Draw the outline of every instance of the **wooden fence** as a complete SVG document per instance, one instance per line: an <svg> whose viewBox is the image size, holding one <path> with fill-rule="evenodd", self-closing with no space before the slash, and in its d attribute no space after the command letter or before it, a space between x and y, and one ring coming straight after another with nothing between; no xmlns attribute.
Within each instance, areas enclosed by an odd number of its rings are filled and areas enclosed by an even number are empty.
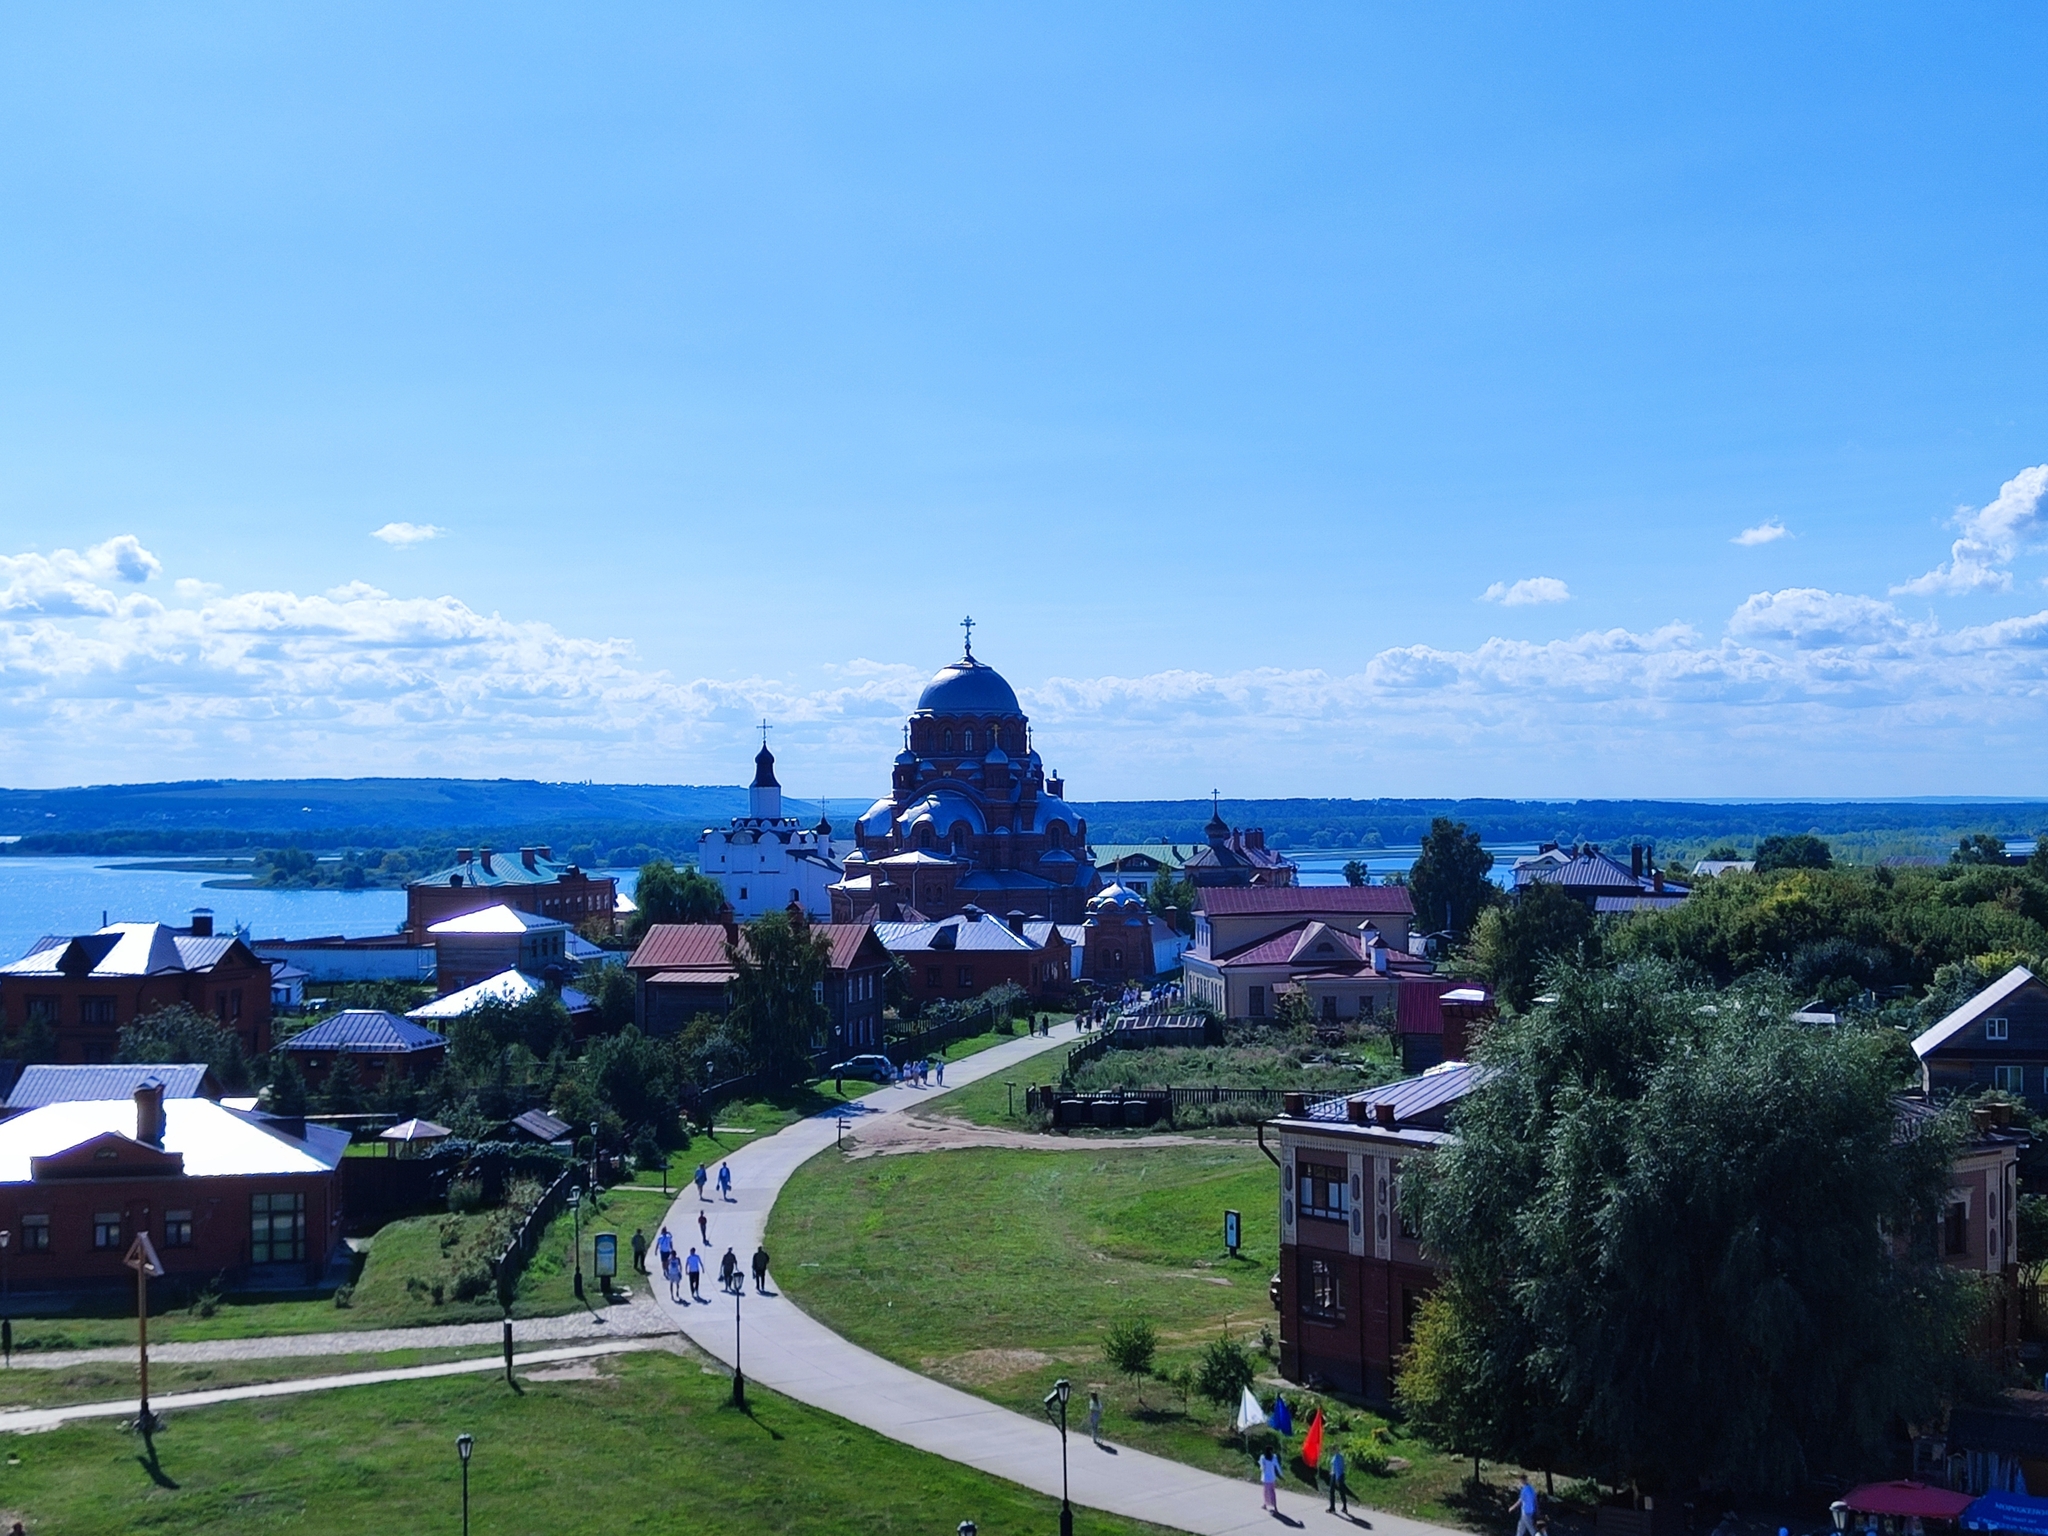
<svg viewBox="0 0 2048 1536"><path fill-rule="evenodd" d="M570 1192L582 1187L587 1176L583 1165L572 1165L551 1184L515 1232L504 1251L493 1264L501 1304L509 1312L520 1276L533 1257L548 1226L566 1206Z"/></svg>
<svg viewBox="0 0 2048 1536"><path fill-rule="evenodd" d="M1025 1094L1026 1113L1047 1113L1055 1125L1111 1127L1153 1124L1183 1109L1231 1104L1251 1104L1279 1113L1286 1090L1275 1088L1204 1085L1200 1086L1113 1090L1085 1093L1051 1087L1030 1087Z"/></svg>

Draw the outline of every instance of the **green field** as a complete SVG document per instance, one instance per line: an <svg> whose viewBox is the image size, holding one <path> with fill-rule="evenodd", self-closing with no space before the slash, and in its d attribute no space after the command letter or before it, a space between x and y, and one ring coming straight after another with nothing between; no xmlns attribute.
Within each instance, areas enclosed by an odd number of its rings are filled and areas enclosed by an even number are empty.
<svg viewBox="0 0 2048 1536"><path fill-rule="evenodd" d="M1226 1330L1259 1351L1278 1331L1267 1288L1277 1260L1277 1175L1253 1145L1220 1139L1194 1146L1027 1150L972 1149L851 1160L827 1150L798 1170L777 1202L767 1238L783 1288L806 1310L842 1335L888 1358L1032 1416L1056 1376L1104 1394L1107 1437L1231 1476L1250 1477L1262 1437L1246 1442L1228 1430L1229 1413L1196 1397L1186 1404L1163 1380L1127 1381L1104 1366L1100 1345L1112 1321L1131 1316L1150 1323L1161 1339L1157 1368L1168 1373ZM1461 1484L1471 1465L1433 1451L1385 1419L1335 1405L1348 1440L1373 1440L1409 1465L1387 1477L1355 1479L1359 1498L1419 1518L1467 1523ZM1223 1211L1243 1213L1243 1246L1234 1260L1222 1248ZM1265 1395L1282 1386L1269 1353L1259 1363Z"/></svg>
<svg viewBox="0 0 2048 1536"><path fill-rule="evenodd" d="M489 1355L490 1345L454 1349L415 1350L174 1364L153 1358L150 1371L151 1396L156 1400L174 1393L362 1371L393 1369ZM139 1384L133 1337L129 1338L124 1359L47 1369L24 1364L0 1372L0 1410L133 1400Z"/></svg>
<svg viewBox="0 0 2048 1536"><path fill-rule="evenodd" d="M148 1532L268 1533L282 1529L448 1533L461 1529L457 1434L472 1433L471 1516L474 1531L572 1536L710 1528L726 1536L949 1532L967 1518L990 1536L1055 1528L1056 1502L939 1460L757 1388L749 1415L727 1407L728 1377L692 1359L654 1351L545 1371L516 1395L493 1377L453 1377L178 1412L150 1447L109 1421L81 1424L13 1441L0 1471L0 1523L20 1518L39 1536ZM1085 1512L1079 1526L1088 1533L1134 1533L1151 1528Z"/></svg>

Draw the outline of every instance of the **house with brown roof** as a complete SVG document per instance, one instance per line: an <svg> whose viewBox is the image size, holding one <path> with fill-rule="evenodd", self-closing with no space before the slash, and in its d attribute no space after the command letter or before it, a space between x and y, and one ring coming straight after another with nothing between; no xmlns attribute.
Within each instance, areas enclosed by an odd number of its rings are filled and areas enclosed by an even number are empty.
<svg viewBox="0 0 2048 1536"><path fill-rule="evenodd" d="M938 920L876 923L877 938L906 967L908 991L921 1005L941 1001L963 1001L1005 984L1017 985L1035 1002L1063 1002L1075 979L1074 946L1067 934L1072 927L1014 912L1000 920L971 905L957 916Z"/></svg>
<svg viewBox="0 0 2048 1536"><path fill-rule="evenodd" d="M747 932L736 924L653 924L626 964L636 983L636 1024L649 1035L675 1034L701 1013L723 1015L731 1006L731 987L738 974L728 945L747 955ZM822 997L830 1018L828 1038L815 1045L841 1054L876 1049L881 1041L884 983L892 962L872 926L864 923L807 924L809 931L825 939L829 952Z"/></svg>
<svg viewBox="0 0 2048 1536"><path fill-rule="evenodd" d="M1232 1019L1274 1018L1281 993L1296 989L1307 996L1314 1017L1334 1021L1391 1016L1402 979L1432 974L1431 963L1406 952L1413 907L1407 888L1399 886L1214 887L1201 890L1193 943L1180 958L1188 997Z"/></svg>
<svg viewBox="0 0 2048 1536"><path fill-rule="evenodd" d="M214 935L210 913L201 910L187 930L153 922L111 924L87 935L41 937L24 957L0 968L0 1010L4 1010L7 1033L18 1034L34 1024L51 1030L60 1061L72 1063L110 1062L114 1056L119 1030L141 1016L172 1004L185 1003L238 1034L245 1054L253 1058L268 1051L271 1043L271 967L234 934Z"/></svg>
<svg viewBox="0 0 2048 1536"><path fill-rule="evenodd" d="M489 846L459 849L454 865L407 884L407 937L414 946L429 943L429 930L437 923L498 904L577 927L596 920L609 932L615 925L620 904L615 878L590 874L573 863L554 860L549 845L522 847L514 854L496 852Z"/></svg>
<svg viewBox="0 0 2048 1536"><path fill-rule="evenodd" d="M1952 1011L1913 1041L1913 1048L1922 1065L1923 1089L1930 1095L1974 1094L1995 1088L2025 1102L2034 1112L2048 1111L2048 985L2023 966L2016 966Z"/></svg>
<svg viewBox="0 0 2048 1536"><path fill-rule="evenodd" d="M1267 848L1263 829L1234 829L1221 817L1219 800L1204 830L1205 844L1182 860L1181 873L1198 888L1259 886L1276 887L1293 885L1298 866L1274 850Z"/></svg>
<svg viewBox="0 0 2048 1536"><path fill-rule="evenodd" d="M1662 870L1656 868L1653 850L1641 844L1631 845L1631 864L1624 865L1591 844L1568 852L1551 846L1535 858L1517 860L1513 871L1516 895L1537 884L1558 885L1602 916L1665 909L1680 904L1690 893L1689 887L1670 880Z"/></svg>

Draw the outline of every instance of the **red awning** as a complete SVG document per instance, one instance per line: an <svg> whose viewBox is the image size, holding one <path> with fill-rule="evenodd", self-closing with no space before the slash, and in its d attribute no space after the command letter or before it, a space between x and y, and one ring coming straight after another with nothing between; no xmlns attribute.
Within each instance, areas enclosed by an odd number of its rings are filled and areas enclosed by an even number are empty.
<svg viewBox="0 0 2048 1536"><path fill-rule="evenodd" d="M1900 1480L1861 1485L1844 1495L1843 1501L1853 1511L1887 1516L1928 1518L1948 1520L1957 1519L1973 1501L1973 1495L1954 1492L1917 1482Z"/></svg>

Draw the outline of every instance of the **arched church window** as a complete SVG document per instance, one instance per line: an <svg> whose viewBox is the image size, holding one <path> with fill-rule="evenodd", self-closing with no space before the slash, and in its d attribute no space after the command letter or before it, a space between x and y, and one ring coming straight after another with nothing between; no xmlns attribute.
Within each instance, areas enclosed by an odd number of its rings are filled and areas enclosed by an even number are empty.
<svg viewBox="0 0 2048 1536"><path fill-rule="evenodd" d="M947 729L943 734L943 749L948 752L952 751L953 747L953 738L951 729Z"/></svg>
<svg viewBox="0 0 2048 1536"><path fill-rule="evenodd" d="M927 823L920 827L917 834L917 846L922 849L929 850L934 846L936 839L932 827Z"/></svg>
<svg viewBox="0 0 2048 1536"><path fill-rule="evenodd" d="M971 752L974 748L974 730L970 727L963 730L963 750Z"/></svg>
<svg viewBox="0 0 2048 1536"><path fill-rule="evenodd" d="M957 855L966 852L967 840L967 832L962 828L956 827L951 834L952 851Z"/></svg>

